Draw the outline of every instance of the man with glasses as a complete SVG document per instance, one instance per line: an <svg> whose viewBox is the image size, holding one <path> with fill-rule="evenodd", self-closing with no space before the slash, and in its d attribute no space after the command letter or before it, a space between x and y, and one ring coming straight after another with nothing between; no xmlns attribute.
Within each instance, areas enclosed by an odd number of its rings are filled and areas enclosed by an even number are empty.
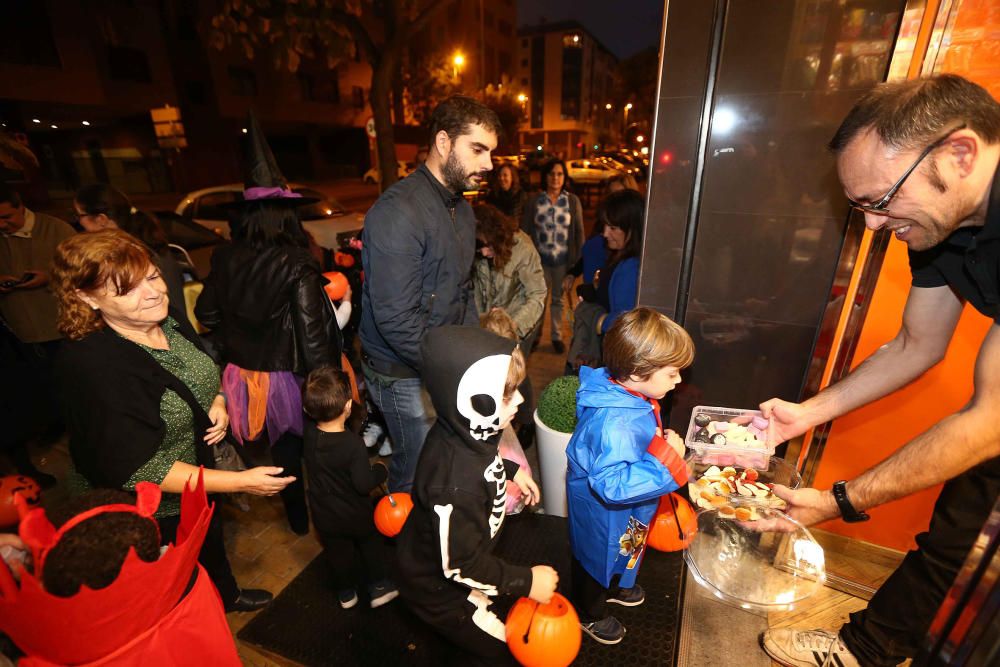
<svg viewBox="0 0 1000 667"><path fill-rule="evenodd" d="M994 321L982 343L974 370L975 392L968 405L904 445L884 461L851 480L835 483L832 489L775 490L788 503L790 516L807 525L839 517L848 522L867 520L866 510L944 482L927 531L916 538L917 546L876 593L865 610L853 614L840 631L777 629L764 632L761 643L769 655L783 665L807 666L895 665L918 652L938 609L1000 493L1000 305L1000 105L982 87L955 75L940 76L879 86L863 97L846 117L830 144L845 193L872 231L887 230L908 246L912 284L899 333L839 382L798 405L774 398L760 405L782 441L869 403L907 385L943 358L966 302Z"/></svg>
<svg viewBox="0 0 1000 667"><path fill-rule="evenodd" d="M46 436L57 436L62 429L54 402L50 377L52 359L61 339L56 323L56 302L48 288L50 265L58 243L74 234L71 227L59 219L32 211L24 205L18 193L9 185L0 183L0 321L0 366L3 370L0 394L0 449L10 457L18 472L34 478L44 486L51 486L56 479L33 466L26 443L42 430Z"/></svg>

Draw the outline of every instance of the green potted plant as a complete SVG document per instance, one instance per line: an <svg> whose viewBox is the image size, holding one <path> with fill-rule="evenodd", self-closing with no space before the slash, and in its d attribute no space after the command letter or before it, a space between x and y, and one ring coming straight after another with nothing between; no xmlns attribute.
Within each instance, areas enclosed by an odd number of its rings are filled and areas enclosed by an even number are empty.
<svg viewBox="0 0 1000 667"><path fill-rule="evenodd" d="M565 479L567 466L566 449L576 424L576 393L579 387L579 379L575 376L562 376L552 381L541 393L534 416L541 477L543 507L546 513L558 516L567 516Z"/></svg>

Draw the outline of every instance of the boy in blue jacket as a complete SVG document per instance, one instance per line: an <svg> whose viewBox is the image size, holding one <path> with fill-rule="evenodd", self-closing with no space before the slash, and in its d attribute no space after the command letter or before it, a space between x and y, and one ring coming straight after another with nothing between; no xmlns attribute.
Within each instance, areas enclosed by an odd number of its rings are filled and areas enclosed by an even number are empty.
<svg viewBox="0 0 1000 667"><path fill-rule="evenodd" d="M661 497L688 482L683 440L674 432L662 430L658 401L680 382L680 370L690 365L694 357L694 344L685 330L665 316L649 308L637 308L623 314L609 330L603 342L604 368L581 367L577 404L578 423L567 449L567 485L570 537L573 556L572 597L584 631L601 644L617 644L624 638L625 628L608 610L608 603L635 607L644 601L644 591L635 582L646 543L646 535Z"/></svg>

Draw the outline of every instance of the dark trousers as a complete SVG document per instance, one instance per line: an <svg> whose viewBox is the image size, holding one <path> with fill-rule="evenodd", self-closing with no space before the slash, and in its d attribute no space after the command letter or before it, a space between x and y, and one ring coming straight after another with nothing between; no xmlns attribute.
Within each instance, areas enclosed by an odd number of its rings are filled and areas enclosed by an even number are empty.
<svg viewBox="0 0 1000 667"><path fill-rule="evenodd" d="M216 510L213 514L206 536L198 557L199 562L205 569L219 593L224 605L231 605L239 595L239 588L231 569L225 550L221 516L216 505ZM161 537L161 546L175 541L180 519L179 515L158 519Z"/></svg>
<svg viewBox="0 0 1000 667"><path fill-rule="evenodd" d="M359 560L364 569L368 586L378 583L386 579L383 538L380 534L374 532L363 536L351 536L320 532L319 537L324 550L324 555L331 567L333 581L338 591L348 590L356 587L358 583L356 577Z"/></svg>
<svg viewBox="0 0 1000 667"><path fill-rule="evenodd" d="M283 468L282 476L295 476L297 480L284 488L280 494L290 526L297 532L308 531L308 512L306 503L302 461L303 439L291 433L285 433L273 445L269 445L266 433L254 441L246 441L237 450L247 467L266 466L275 466Z"/></svg>
<svg viewBox="0 0 1000 667"><path fill-rule="evenodd" d="M945 484L935 505L928 531L916 536L917 549L909 552L899 567L878 590L865 610L851 614L851 621L840 629L841 638L861 664L867 666L894 666L908 657L914 657L925 640L929 626L985 522L1000 491L1000 456L966 472Z"/></svg>
<svg viewBox="0 0 1000 667"><path fill-rule="evenodd" d="M442 662L451 667L515 667L517 663L509 651L506 641L498 639L484 628L503 622L488 609L479 610L470 600L462 600L454 609L446 614L435 613L432 619L420 609L412 609L454 648Z"/></svg>
<svg viewBox="0 0 1000 667"><path fill-rule="evenodd" d="M587 623L604 619L610 615L607 603L607 599L618 592L617 575L611 579L611 588L606 588L591 576L577 559L573 556L572 561L571 599L582 623Z"/></svg>

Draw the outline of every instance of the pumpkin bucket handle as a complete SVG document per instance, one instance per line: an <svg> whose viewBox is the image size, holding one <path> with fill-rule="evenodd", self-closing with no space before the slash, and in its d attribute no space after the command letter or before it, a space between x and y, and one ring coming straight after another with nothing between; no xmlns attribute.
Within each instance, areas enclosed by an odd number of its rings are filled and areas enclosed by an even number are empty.
<svg viewBox="0 0 1000 667"><path fill-rule="evenodd" d="M668 497L671 507L673 513L673 517L678 531L678 539L683 542L686 538L686 536L680 522L677 511L678 506L673 493L670 493Z"/></svg>
<svg viewBox="0 0 1000 667"><path fill-rule="evenodd" d="M381 484L381 488L384 492L389 501L390 504L394 509L397 505L397 501L393 498L392 493L388 490L386 481Z"/></svg>
<svg viewBox="0 0 1000 667"><path fill-rule="evenodd" d="M527 644L529 641L529 636L534 617L538 610L540 603L533 600L534 606L531 616L530 616L528 625L523 636L523 642Z"/></svg>

